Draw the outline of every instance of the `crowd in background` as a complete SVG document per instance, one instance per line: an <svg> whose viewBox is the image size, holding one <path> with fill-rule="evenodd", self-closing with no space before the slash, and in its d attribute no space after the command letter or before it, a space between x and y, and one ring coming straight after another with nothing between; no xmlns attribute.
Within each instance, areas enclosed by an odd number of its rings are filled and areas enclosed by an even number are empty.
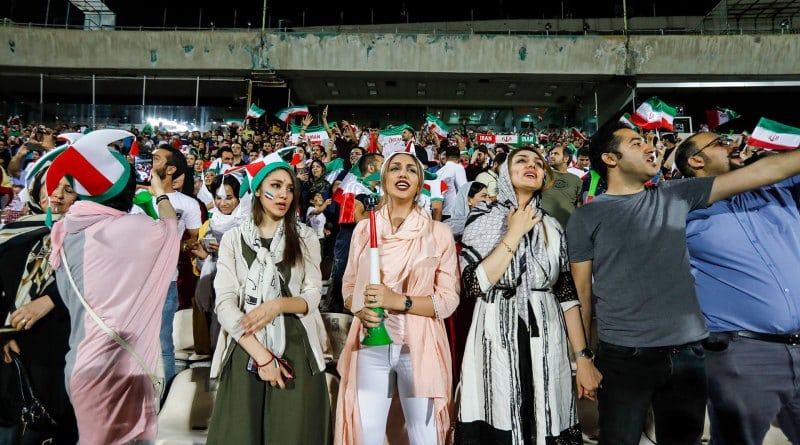
<svg viewBox="0 0 800 445"><path fill-rule="evenodd" d="M481 143L478 135L493 134L478 128L453 129L444 137L427 124L394 126L402 141L398 148L383 147L378 123L328 122L327 107L321 115L325 136L320 142L306 133L315 119L306 115L293 134L282 124L227 125L208 131L173 133L148 125L111 147L136 173L137 188L152 194L135 202L133 212L157 217L174 209L180 238L177 269L169 282L159 335L167 382L175 375L171 323L176 309L193 308L196 353L226 355L208 443L304 436L311 443L379 443L386 431L394 431L388 403L379 395L388 379L366 377L396 375L410 443L582 443L575 398L600 399L601 443L636 443L647 408L653 404L662 443L690 443L700 435L708 395L715 438L763 438L763 428L777 415L787 436L799 441L798 414L785 384L774 390L780 397L764 397L756 374L734 402L726 398L740 380L723 377L730 364L720 357L736 341L752 355L764 354L762 343L787 345L788 363L799 362L797 324L793 315L770 324L775 302L752 305L753 310L730 308L716 300L727 291L716 279L717 256L731 262L743 253L725 250L706 225L727 213L749 228L728 235L755 244L770 242L770 251L752 259L772 271L792 311L796 311L795 281L763 256L786 248L776 245L773 232L759 230L797 214L798 155L785 155L782 162L768 153L754 151L745 138L700 131L683 141L675 134L638 130L612 122L590 137L574 127L523 132L536 137L528 144ZM11 124L0 134L0 206L4 223L18 231L35 213L36 222L67 213L77 197L72 183L64 178L52 192L44 190L37 160L84 132L82 128ZM335 413L322 408L322 418L298 421L308 411L308 400L328 408L318 373L325 369L319 312L353 313L356 317L337 369L342 380ZM15 328L48 327L48 336L69 334L66 310L52 281L43 279L52 272L10 270L9 274L42 277L24 292L37 295L7 318ZM383 284L365 281L368 237L366 226L372 195L380 194L379 239L384 267ZM385 321L370 310L385 307L392 314L385 320L392 338L401 339L398 348L359 348L361 328L375 328ZM301 396L251 395L257 389L244 379L255 373L261 380L282 388L299 375ZM63 391L48 400L63 426L62 441L74 441L76 426ZM26 357L37 381L63 381L64 374L52 374L53 357ZM282 316L279 337L290 339L279 345L249 343L251 335L270 329L279 312ZM47 339L4 340L4 355L40 347ZM742 292L741 308L770 285L729 285ZM734 431L756 399L767 413ZM32 240L15 253L29 259L51 236ZM800 374L796 368L787 372L786 357L768 364L781 371L782 384ZM594 361L591 315L595 310L599 324L598 360ZM662 265L647 260L652 254L648 242L669 253ZM456 381L463 382L456 411L449 410ZM287 225L303 222L298 233L284 234ZM787 210L772 216L761 207L776 206ZM270 408L290 414L291 420L269 414ZM318 295L317 281L325 280L327 295ZM792 229L783 237L788 243L798 242ZM274 351L284 348L294 367ZM295 296L270 305L276 296Z"/></svg>

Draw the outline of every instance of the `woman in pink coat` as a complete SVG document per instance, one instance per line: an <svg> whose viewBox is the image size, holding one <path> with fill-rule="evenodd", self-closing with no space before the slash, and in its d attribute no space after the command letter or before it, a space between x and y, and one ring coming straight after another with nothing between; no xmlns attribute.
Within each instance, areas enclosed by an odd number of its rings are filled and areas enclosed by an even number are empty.
<svg viewBox="0 0 800 445"><path fill-rule="evenodd" d="M358 223L353 235L348 263L343 280L343 293L351 310L356 316L338 366L341 378L336 415L335 444L383 444L386 436L393 443L428 444L447 443L451 423L452 363L443 320L453 313L459 302L459 285L457 258L452 232L445 224L433 220L416 204L423 185L423 167L412 153L397 152L385 159L381 174L381 184L385 203L376 216L381 268L381 284L369 285L369 220ZM393 343L386 346L362 346L364 328L379 326L381 319L370 308L383 307L387 314L385 324ZM401 409L389 411L394 396L398 398ZM392 432L387 433L387 421Z"/></svg>

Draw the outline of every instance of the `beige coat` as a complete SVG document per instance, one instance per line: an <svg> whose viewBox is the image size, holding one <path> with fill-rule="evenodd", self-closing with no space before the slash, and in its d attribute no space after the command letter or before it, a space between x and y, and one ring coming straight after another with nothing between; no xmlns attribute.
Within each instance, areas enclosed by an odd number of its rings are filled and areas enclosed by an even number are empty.
<svg viewBox="0 0 800 445"><path fill-rule="evenodd" d="M241 230L237 227L225 233L220 242L217 274L214 283L216 294L216 303L215 310L222 329L220 333L211 367L211 378L216 378L229 356L229 349L233 341L238 341L244 332L241 322L244 317L244 284L247 278L248 267L242 253ZM325 364L323 351L328 349L328 338L318 308L321 296L321 275L320 268L321 256L319 242L314 231L304 224L298 223L301 244L304 248L302 265L292 266L291 278L287 285L293 296L305 299L308 307L308 313L298 315L306 331L319 371L325 370Z"/></svg>

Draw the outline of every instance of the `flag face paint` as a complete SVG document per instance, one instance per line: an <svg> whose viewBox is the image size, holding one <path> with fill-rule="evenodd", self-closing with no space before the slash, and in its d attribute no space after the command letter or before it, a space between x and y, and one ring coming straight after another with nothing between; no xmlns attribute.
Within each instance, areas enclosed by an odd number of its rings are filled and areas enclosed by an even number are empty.
<svg viewBox="0 0 800 445"><path fill-rule="evenodd" d="M270 200L274 200L274 195L271 193L267 191L263 192L263 193L266 198Z"/></svg>

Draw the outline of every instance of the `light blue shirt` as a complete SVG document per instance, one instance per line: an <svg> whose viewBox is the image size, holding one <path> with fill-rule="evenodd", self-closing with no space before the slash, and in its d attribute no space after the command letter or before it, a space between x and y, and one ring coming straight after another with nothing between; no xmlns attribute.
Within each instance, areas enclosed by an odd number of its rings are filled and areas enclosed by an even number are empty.
<svg viewBox="0 0 800 445"><path fill-rule="evenodd" d="M687 241L697 294L709 331L714 332L744 330L762 333L781 333L800 332L800 175L775 185L744 193L727 200L720 201L705 209L692 211L687 218Z"/></svg>

